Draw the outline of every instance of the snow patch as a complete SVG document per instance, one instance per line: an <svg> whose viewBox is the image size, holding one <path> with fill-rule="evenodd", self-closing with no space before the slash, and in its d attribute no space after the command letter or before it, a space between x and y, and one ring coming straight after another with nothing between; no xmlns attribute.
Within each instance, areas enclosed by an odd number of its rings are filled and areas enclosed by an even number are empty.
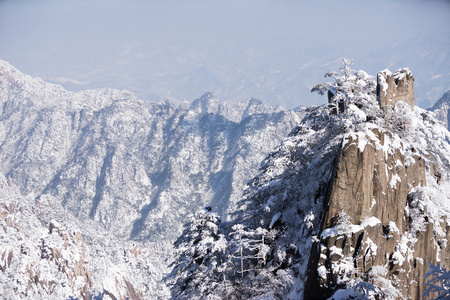
<svg viewBox="0 0 450 300"><path fill-rule="evenodd" d="M280 212L278 212L278 213L274 215L269 226L270 230L273 227L277 220L281 217L282 213Z"/></svg>
<svg viewBox="0 0 450 300"><path fill-rule="evenodd" d="M378 218L374 217L370 217L363 220L360 225L357 225L351 224L343 226L344 225L338 225L331 228L328 228L322 231L321 236L324 239L328 237L342 235L346 234L346 235L358 232L364 230L365 227L369 226L372 227L382 223L381 222Z"/></svg>
<svg viewBox="0 0 450 300"><path fill-rule="evenodd" d="M398 182L401 182L401 178L396 174L394 174L391 179L390 184L391 188L395 189Z"/></svg>

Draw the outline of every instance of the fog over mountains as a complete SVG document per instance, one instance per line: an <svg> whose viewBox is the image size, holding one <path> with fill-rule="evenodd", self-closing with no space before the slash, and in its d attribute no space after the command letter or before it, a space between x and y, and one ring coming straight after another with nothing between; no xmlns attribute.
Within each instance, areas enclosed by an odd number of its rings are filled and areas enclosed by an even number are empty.
<svg viewBox="0 0 450 300"><path fill-rule="evenodd" d="M144 42L132 47L125 65L112 64L99 67L93 74L84 74L76 68L57 73L64 74L65 78L55 72L44 76L46 81L62 84L67 89L77 91L89 88L108 87L130 90L142 99L162 101L169 99L178 105L182 99L192 101L205 91L214 92L221 100L238 102L244 99L256 97L269 105L282 105L289 108L322 104L323 99L310 93L311 87L323 79L323 74L331 69L337 69L340 65L342 58L352 58L356 66L371 73L375 73L386 67L393 69L408 65L414 73L417 80L416 93L417 104L423 108L429 107L446 91L450 89L450 58L447 49L450 43L450 37L437 34L433 36L422 36L418 38L407 39L400 37L397 42L391 45L369 46L362 44L356 47L336 42L286 41L282 39L274 39L259 42L257 46L226 45L208 48L201 51L196 50L197 45L191 44L180 46L164 46L148 60L137 58L148 47ZM180 62L186 61L190 62L185 66L180 68ZM162 67L158 64L163 61L168 61Z"/></svg>
<svg viewBox="0 0 450 300"><path fill-rule="evenodd" d="M448 1L430 0L409 0L366 2L351 0L341 4L330 0L319 2L305 0L293 1L249 0L244 2L240 1L168 0L125 3L119 0L112 0L108 2L81 0L76 2L45 0L39 2L6 0L0 2L0 57L28 74L39 77L49 82L60 83L67 89L77 91L89 88L112 88L130 90L141 99L159 101L169 99L177 104L184 99L191 102L207 91L213 92L222 101L238 102L248 98L257 98L269 105L282 105L288 108L323 104L321 98L308 92L314 85L322 80L324 72L339 68L342 58L352 58L357 67L373 74L385 68L396 69L408 66L416 77L416 104L423 108L430 107L449 88L450 58L447 50L450 46L450 5Z"/></svg>

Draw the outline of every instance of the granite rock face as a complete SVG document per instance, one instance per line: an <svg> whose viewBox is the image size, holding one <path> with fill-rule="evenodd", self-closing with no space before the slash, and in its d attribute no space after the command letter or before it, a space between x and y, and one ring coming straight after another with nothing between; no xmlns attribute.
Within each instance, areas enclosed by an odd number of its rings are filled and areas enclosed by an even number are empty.
<svg viewBox="0 0 450 300"><path fill-rule="evenodd" d="M433 219L427 217L426 208L421 204L423 199L422 189L432 186L446 190L442 174L449 171L446 163L442 164L443 158L416 149L408 143L409 139L407 135L400 137L407 129L402 127L399 134L376 127L364 131L354 132L344 137L329 187L322 224L321 232L313 246L309 264L310 271L305 295L305 299L326 299L334 294L337 289L348 288L348 282L355 279L370 283L376 294L383 298L388 297L383 294L387 290L394 291L388 296L403 299L421 299L424 289L424 276L428 269L428 263L439 263L446 268L450 267L450 250L447 242L450 234L448 215ZM388 105L395 107L396 101L403 101L413 108L414 102L414 93L410 94L413 84L413 78L407 69L402 69L393 74L385 70L378 74L380 108L384 108ZM384 83L389 84L383 88Z"/></svg>
<svg viewBox="0 0 450 300"><path fill-rule="evenodd" d="M412 74L408 68L398 69L395 73L392 73L386 69L378 73L377 78L377 96L381 109L389 105L394 107L398 101L402 101L409 105L409 106L414 107L415 100L414 91L414 78Z"/></svg>
<svg viewBox="0 0 450 300"><path fill-rule="evenodd" d="M426 166L425 159L413 153L397 150L393 153L384 153L382 146L390 141L389 134L373 132L377 140L366 145L362 151L358 146L358 138L347 140L340 153L335 176L329 196L319 246L317 269L326 270L327 275L320 278L316 296L330 296L327 292L345 282L344 277L356 277L369 278L374 277L374 267L383 266L387 268L386 279L399 283L397 287L404 295L418 300L423 292L423 278L427 261L436 261L436 255L446 256L448 249L442 246L436 247L440 238L433 234L433 225L429 223L424 232L414 233L415 238L411 237L409 218L404 209L412 204L408 202L408 195L415 186L426 186L425 170ZM346 225L350 227L349 231L336 235L332 234L333 229ZM413 261L406 259L408 255L413 257Z"/></svg>
<svg viewBox="0 0 450 300"><path fill-rule="evenodd" d="M347 139L339 156L339 161L332 189L328 201L328 208L325 216L323 228L327 228L333 225L333 220L343 213L349 215L351 223L355 224L366 217L376 216L382 223L386 224L390 221L394 221L400 229L405 230L406 225L403 219L403 210L406 205L406 200L409 190L419 185L426 185L425 172L425 160L419 156L409 152L410 157L405 158L404 149L398 149L393 153L385 153L384 147L393 140L388 132L384 133L374 130L372 136L374 140L366 136L365 139L370 141L362 151L358 137Z"/></svg>

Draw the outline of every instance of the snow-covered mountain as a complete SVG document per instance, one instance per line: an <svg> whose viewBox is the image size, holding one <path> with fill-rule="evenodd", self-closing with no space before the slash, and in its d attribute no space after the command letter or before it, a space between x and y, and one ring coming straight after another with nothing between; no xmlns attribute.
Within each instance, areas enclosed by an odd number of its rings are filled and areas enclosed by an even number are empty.
<svg viewBox="0 0 450 300"><path fill-rule="evenodd" d="M50 197L42 197L37 203L33 199L22 196L12 180L0 175L0 223L2 230L0 245L0 293L3 299L80 299L87 299L91 296L105 295L113 299L135 299L168 297L166 288L159 282L165 267L162 256L149 245L119 240L111 233L103 230L93 222L81 222L71 215L65 213L61 203L56 202Z"/></svg>
<svg viewBox="0 0 450 300"><path fill-rule="evenodd" d="M449 131L450 129L450 91L447 91L429 110L434 112L436 116L445 126Z"/></svg>
<svg viewBox="0 0 450 300"><path fill-rule="evenodd" d="M414 106L414 80L408 68L392 73L387 70L378 73L378 82L364 72L351 70L346 64L341 73L328 73L336 81L317 85L314 90L328 95L330 104L295 111L265 105L255 98L239 103L222 103L210 92L191 103L183 102L177 107L169 102L144 102L129 92L106 89L70 92L61 87L23 74L4 61L0 61L0 172L0 221L3 231L0 242L1 293L12 299L87 298L94 295L108 299L165 299L171 297L165 283L169 284L173 298L190 299L281 299L361 297L365 299L419 297L424 291L424 278L429 262L449 268L450 134L429 112ZM172 272L160 282L167 270L166 259L174 262ZM206 206L206 210L186 219L193 212ZM177 237L174 255L170 246Z"/></svg>
<svg viewBox="0 0 450 300"><path fill-rule="evenodd" d="M69 212L81 219L94 219L121 237L144 238L159 242L164 237L179 233L174 228L174 220L181 220L191 211L208 204L214 206L225 216L239 197L246 180L252 176L260 161L300 119L299 113L278 107L268 107L253 98L242 103L221 103L213 94L206 94L192 103L183 103L178 108L169 103L152 103L141 101L128 92L112 90L92 90L76 93L68 92L59 86L46 83L22 74L3 61L0 68L1 80L0 89L2 104L0 124L2 143L0 147L1 171L12 179L24 193L38 199L45 194L58 198Z"/></svg>
<svg viewBox="0 0 450 300"><path fill-rule="evenodd" d="M340 73L333 72L327 73L336 81L318 84L313 90L328 94L329 105L307 109L305 117L276 150L263 161L261 172L250 182L235 218L230 222L218 222L213 212L202 212L186 224L184 233L175 244L178 255L166 280L170 285L173 297L179 299L420 299L425 291L424 278L430 263L450 268L449 244L450 232L450 133L429 112L414 106L414 79L409 69L401 69L394 73L385 70L378 73L377 82L363 71L353 71L346 64ZM442 291L449 290L444 285Z"/></svg>
<svg viewBox="0 0 450 300"><path fill-rule="evenodd" d="M187 215L206 205L211 205L225 220L235 206L248 179L255 175L261 161L301 119L304 110L294 111L278 107L269 107L254 98L240 103L222 103L210 92L191 103L183 102L178 108L169 102L154 103L142 101L129 92L107 89L70 92L59 86L25 75L4 61L0 61L0 169L27 199L22 206L34 207L40 203L52 203L48 212L29 217L32 222L25 225L37 230L31 236L17 239L29 239L29 247L34 247L42 239L54 239L59 252L65 240L52 237L47 228L52 221L48 213L60 224L67 224L68 232L72 235L72 226L77 227L82 234L86 252L95 253L92 258L86 260L90 278L77 283L77 287L68 292L73 286L71 274L62 287L55 288L59 294L81 296L80 289L89 293L106 291L117 297L132 297L125 281L132 283L136 291L146 298L164 295L164 288L156 287L165 269L165 259L169 256L172 243L180 233ZM37 285L23 295L30 297L51 292L43 289ZM119 263L116 269L104 265L115 260L117 255L123 258L124 270ZM141 255L128 263L128 250L134 249L133 242ZM12 258L22 259L16 246ZM28 217L19 212L17 217L25 223ZM79 253L79 244L73 241L74 253ZM61 278L66 275L51 271ZM53 267L62 268L60 262ZM39 221L45 225L33 225Z"/></svg>

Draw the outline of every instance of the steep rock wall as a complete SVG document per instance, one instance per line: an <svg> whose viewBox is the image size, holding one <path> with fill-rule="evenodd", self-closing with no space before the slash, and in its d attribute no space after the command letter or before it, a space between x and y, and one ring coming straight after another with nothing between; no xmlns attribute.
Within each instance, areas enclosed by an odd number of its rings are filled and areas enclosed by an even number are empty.
<svg viewBox="0 0 450 300"><path fill-rule="evenodd" d="M328 202L328 208L324 222L324 229L333 226L333 221L341 212L350 215L350 222L355 224L364 218L373 216L378 218L384 224L394 221L399 229L404 231L406 226L403 211L406 204L407 195L411 188L418 186L419 184L426 185L425 172L425 160L416 154L408 160L403 153L402 149L397 149L392 153L387 153L385 146L392 141L389 133L381 133L377 130L373 130L376 140L366 137L370 142L361 150L358 137L349 137L349 140L345 140L340 156L336 174Z"/></svg>
<svg viewBox="0 0 450 300"><path fill-rule="evenodd" d="M414 89L414 78L412 74L408 68L406 68L397 70L395 73L392 73L387 69L379 72L377 76L377 97L381 108L388 106L394 106L398 101L402 101L413 107L415 102Z"/></svg>
<svg viewBox="0 0 450 300"><path fill-rule="evenodd" d="M438 173L431 163L426 163L426 157L422 157L412 149L405 149L401 142L397 147L389 148L389 144L400 143L392 139L391 134L373 130L366 135L351 134L345 138L328 195L321 233L312 249L305 299L324 299L330 297L337 288L343 288L350 279L359 278L376 286L380 286L386 289L390 284L397 293L397 298L420 299L423 292L423 278L428 269L428 262L435 263L439 261L445 267L449 268L448 245L442 241L449 238L449 229L447 221L440 224L444 232L440 234L433 224L425 219L424 224L419 231L408 213L408 208L414 208L413 200L409 196L414 187L426 185L426 171Z"/></svg>

